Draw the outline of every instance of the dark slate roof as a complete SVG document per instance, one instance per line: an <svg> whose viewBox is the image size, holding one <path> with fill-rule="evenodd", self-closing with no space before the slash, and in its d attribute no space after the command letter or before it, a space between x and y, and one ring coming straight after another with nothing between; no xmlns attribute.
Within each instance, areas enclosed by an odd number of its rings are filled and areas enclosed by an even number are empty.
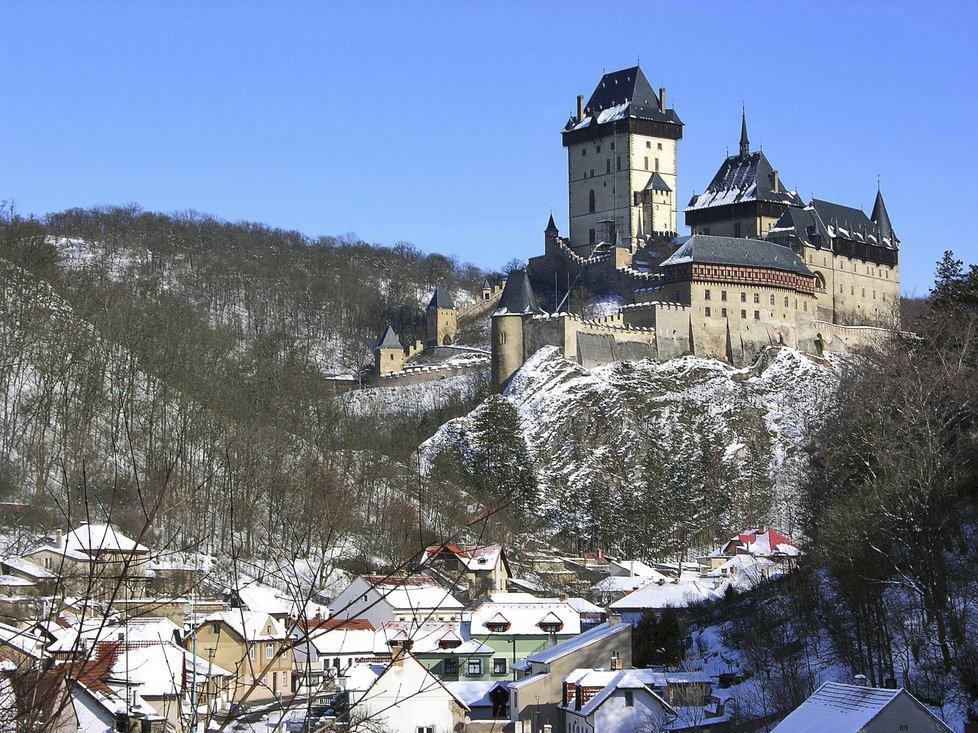
<svg viewBox="0 0 978 733"><path fill-rule="evenodd" d="M395 333L392 327L388 324L380 340L376 346L375 350L390 348L404 349Z"/></svg>
<svg viewBox="0 0 978 733"><path fill-rule="evenodd" d="M505 287L502 294L499 306L493 315L520 314L533 314L542 312L537 306L529 279L525 270L515 270L509 273Z"/></svg>
<svg viewBox="0 0 978 733"><path fill-rule="evenodd" d="M585 106L585 120L572 119L564 130L576 129L587 126L595 116L599 124L617 119L631 117L681 125L684 124L672 108L667 108L663 113L659 108L659 98L639 66L604 74Z"/></svg>
<svg viewBox="0 0 978 733"><path fill-rule="evenodd" d="M779 179L776 191L774 185L774 170L763 152L758 151L745 156L739 155L727 157L717 172L704 193L692 197L686 210L698 210L718 206L738 203L742 201L764 201L800 207L804 205L797 193L786 188Z"/></svg>
<svg viewBox="0 0 978 733"><path fill-rule="evenodd" d="M653 174L645 188L646 190L651 189L660 191L669 192L672 190L671 188L658 172Z"/></svg>
<svg viewBox="0 0 978 733"><path fill-rule="evenodd" d="M786 210L769 233L769 239L785 242L799 242L810 246L814 235L820 236L826 245L831 238L839 238L895 250L899 248L899 241L893 234L891 228L889 235L883 234L883 227L869 218L862 210L814 198L811 203L802 210Z"/></svg>
<svg viewBox="0 0 978 733"><path fill-rule="evenodd" d="M870 219L879 226L881 236L884 238L896 238L893 231L882 195L880 190L878 189Z"/></svg>
<svg viewBox="0 0 978 733"><path fill-rule="evenodd" d="M455 306L449 292L446 288L439 286L436 289L428 305L428 308L454 309Z"/></svg>
<svg viewBox="0 0 978 733"><path fill-rule="evenodd" d="M551 212L549 219L547 227L545 232L557 232L558 230L557 226L555 223L552 213Z"/></svg>
<svg viewBox="0 0 978 733"><path fill-rule="evenodd" d="M746 238L724 237L698 234L689 237L681 247L661 264L663 268L675 265L693 263L727 265L761 268L792 272L803 276L814 277L811 271L798 256L789 248L772 242Z"/></svg>

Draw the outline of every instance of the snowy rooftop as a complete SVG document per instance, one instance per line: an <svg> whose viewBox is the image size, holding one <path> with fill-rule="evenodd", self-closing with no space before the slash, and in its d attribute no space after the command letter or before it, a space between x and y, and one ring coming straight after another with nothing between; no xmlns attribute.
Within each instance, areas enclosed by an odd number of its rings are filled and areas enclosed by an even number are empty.
<svg viewBox="0 0 978 733"><path fill-rule="evenodd" d="M461 700L469 707L489 707L493 704L488 694L496 687L506 687L505 682L491 681L467 681L449 682L445 684L455 697Z"/></svg>
<svg viewBox="0 0 978 733"><path fill-rule="evenodd" d="M149 549L119 532L108 524L83 524L63 537L63 547L55 540L28 552L28 556L44 550L60 552L70 559L83 560L104 553L114 553L141 554L148 553Z"/></svg>
<svg viewBox="0 0 978 733"><path fill-rule="evenodd" d="M904 690L883 689L829 682L824 684L774 728L773 733L822 733L829 730L838 733L856 733L862 730L900 695L907 695L934 721L936 730L940 725L951 731Z"/></svg>
<svg viewBox="0 0 978 733"><path fill-rule="evenodd" d="M549 664L562 657L585 648L591 644L610 638L618 634L625 634L632 628L627 624L612 624L605 622L583 633L559 643L548 649L527 656L527 661L543 664Z"/></svg>
<svg viewBox="0 0 978 733"><path fill-rule="evenodd" d="M633 610L658 609L669 607L676 608L684 608L702 603L718 600L722 594L698 580L691 580L677 583L673 582L655 582L648 584L611 604L609 608L620 611Z"/></svg>
<svg viewBox="0 0 978 733"><path fill-rule="evenodd" d="M426 653L453 652L459 654L492 654L493 650L484 644L471 638L466 624L458 622L427 622L419 625L411 622L392 621L385 624L377 633L379 643L375 646L389 650L390 642L401 643L410 640L412 654Z"/></svg>
<svg viewBox="0 0 978 733"><path fill-rule="evenodd" d="M424 609L429 608L452 609L463 609L463 604L456 599L436 581L428 576L412 575L407 577L385 576L361 576L365 581L383 595L385 599L394 609Z"/></svg>
<svg viewBox="0 0 978 733"><path fill-rule="evenodd" d="M209 623L224 623L240 638L248 640L263 640L284 639L286 635L285 628L280 622L264 612L254 612L237 609L208 615L202 620L201 625Z"/></svg>
<svg viewBox="0 0 978 733"><path fill-rule="evenodd" d="M704 193L693 196L685 211L692 211L749 201L765 201L799 207L804 205L802 200L795 191L790 191L777 180L773 168L762 152L758 151L747 155L730 156L725 159Z"/></svg>
<svg viewBox="0 0 978 733"><path fill-rule="evenodd" d="M282 598L280 591L274 588L256 583L251 583L238 588L237 593L241 603L247 610L255 612L262 612L272 615L288 615L292 608L292 603L286 599Z"/></svg>
<svg viewBox="0 0 978 733"><path fill-rule="evenodd" d="M421 561L423 565L438 557L454 557L470 571L489 570L497 566L503 553L503 548L499 543L485 546L467 545L458 546L452 545L431 546L427 547Z"/></svg>
<svg viewBox="0 0 978 733"><path fill-rule="evenodd" d="M578 669L567 676L564 681L568 683L590 688L601 687L600 692L596 693L577 713L582 716L588 716L596 710L618 689L648 689L649 694L656 696L667 711L672 712L672 708L654 692L649 687L664 687L665 674L646 669L618 670L594 669ZM573 702L567 707L574 708Z"/></svg>
<svg viewBox="0 0 978 733"><path fill-rule="evenodd" d="M494 635L537 635L550 633L545 627L552 624L559 627L555 633L563 635L575 635L580 633L580 613L565 602L500 602L489 601L483 603L471 613L471 634L477 638Z"/></svg>

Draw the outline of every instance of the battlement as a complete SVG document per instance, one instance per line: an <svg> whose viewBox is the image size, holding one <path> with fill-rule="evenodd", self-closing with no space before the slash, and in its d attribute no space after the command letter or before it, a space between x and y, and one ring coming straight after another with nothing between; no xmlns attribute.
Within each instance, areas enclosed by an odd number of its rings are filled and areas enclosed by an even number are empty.
<svg viewBox="0 0 978 733"><path fill-rule="evenodd" d="M660 273L646 272L638 270L628 265L624 265L617 268L620 272L636 280L657 281L663 280L664 275Z"/></svg>

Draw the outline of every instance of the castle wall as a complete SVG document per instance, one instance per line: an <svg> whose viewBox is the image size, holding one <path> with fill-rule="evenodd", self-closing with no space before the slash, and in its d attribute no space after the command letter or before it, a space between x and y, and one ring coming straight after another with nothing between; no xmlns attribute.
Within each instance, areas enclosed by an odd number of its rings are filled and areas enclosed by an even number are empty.
<svg viewBox="0 0 978 733"><path fill-rule="evenodd" d="M879 264L836 254L828 250L805 247L802 256L811 270L824 281L825 287L816 291L817 315L822 320L839 322L872 323L893 323L894 314L898 312L900 293L899 284L900 278L898 265Z"/></svg>

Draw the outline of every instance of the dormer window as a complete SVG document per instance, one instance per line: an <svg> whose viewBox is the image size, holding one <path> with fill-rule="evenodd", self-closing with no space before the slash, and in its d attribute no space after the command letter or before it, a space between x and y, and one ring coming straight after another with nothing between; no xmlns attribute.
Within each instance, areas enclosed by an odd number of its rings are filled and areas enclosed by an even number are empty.
<svg viewBox="0 0 978 733"><path fill-rule="evenodd" d="M540 629L546 633L558 633L563 627L563 621L551 611L537 624Z"/></svg>
<svg viewBox="0 0 978 733"><path fill-rule="evenodd" d="M493 633L501 633L507 631L511 625L510 621L504 617L501 613L497 613L484 623L488 630Z"/></svg>

